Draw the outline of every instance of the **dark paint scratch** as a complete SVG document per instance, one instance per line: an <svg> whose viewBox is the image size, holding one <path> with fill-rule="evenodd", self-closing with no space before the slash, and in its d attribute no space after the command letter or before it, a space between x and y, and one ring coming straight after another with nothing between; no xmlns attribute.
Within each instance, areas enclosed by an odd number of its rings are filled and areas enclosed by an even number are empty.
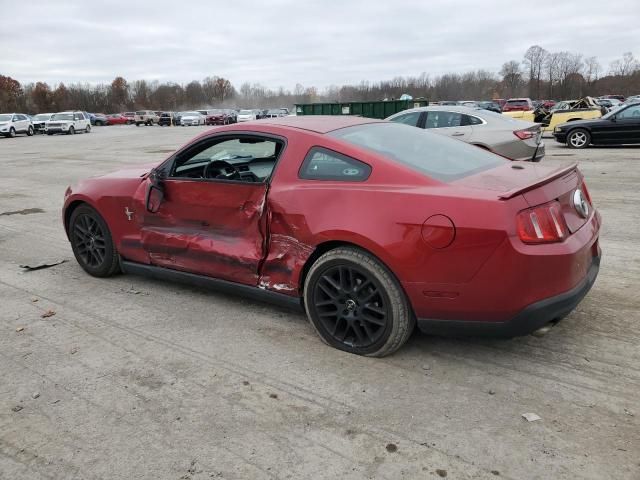
<svg viewBox="0 0 640 480"><path fill-rule="evenodd" d="M44 213L44 210L43 210L39 208L29 208L27 209L20 210L14 211L9 211L0 213L0 216L23 215L33 214L40 213Z"/></svg>

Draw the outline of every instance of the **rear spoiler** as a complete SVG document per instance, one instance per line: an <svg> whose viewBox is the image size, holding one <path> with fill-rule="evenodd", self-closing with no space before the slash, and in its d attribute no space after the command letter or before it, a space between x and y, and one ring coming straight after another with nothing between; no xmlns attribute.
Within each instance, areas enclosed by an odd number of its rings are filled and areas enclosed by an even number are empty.
<svg viewBox="0 0 640 480"><path fill-rule="evenodd" d="M533 183L520 187L515 188L499 195L499 198L505 200L535 188L551 181L552 180L559 178L576 169L579 163L575 162L571 164L552 171L547 175L538 179Z"/></svg>

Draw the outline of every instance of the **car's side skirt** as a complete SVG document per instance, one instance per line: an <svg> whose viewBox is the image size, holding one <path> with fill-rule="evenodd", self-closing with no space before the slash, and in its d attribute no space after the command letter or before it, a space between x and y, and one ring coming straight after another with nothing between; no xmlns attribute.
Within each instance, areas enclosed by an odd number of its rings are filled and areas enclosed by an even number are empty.
<svg viewBox="0 0 640 480"><path fill-rule="evenodd" d="M245 297L278 305L287 308L299 311L303 310L301 297L294 297L252 286L237 283L225 280L161 267L122 260L120 263L124 273L148 276L153 278L178 282L197 286Z"/></svg>

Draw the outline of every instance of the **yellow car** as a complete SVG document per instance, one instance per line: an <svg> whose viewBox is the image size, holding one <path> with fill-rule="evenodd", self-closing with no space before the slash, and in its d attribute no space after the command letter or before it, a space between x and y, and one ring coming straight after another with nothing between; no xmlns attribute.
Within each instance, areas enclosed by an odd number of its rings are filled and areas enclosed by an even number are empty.
<svg viewBox="0 0 640 480"><path fill-rule="evenodd" d="M523 111L504 112L503 115L522 120L534 122L542 124L543 132L553 132L556 125L577 120L594 119L602 117L602 109L592 97L586 97L579 100L560 101L549 110L539 107L535 110Z"/></svg>

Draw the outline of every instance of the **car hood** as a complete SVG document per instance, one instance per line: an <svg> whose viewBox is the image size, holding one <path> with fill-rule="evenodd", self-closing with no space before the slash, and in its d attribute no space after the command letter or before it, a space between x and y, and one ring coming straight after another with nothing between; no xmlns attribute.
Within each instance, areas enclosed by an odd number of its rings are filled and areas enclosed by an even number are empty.
<svg viewBox="0 0 640 480"><path fill-rule="evenodd" d="M140 165L131 166L123 168L107 174L97 176L91 178L106 178L111 179L116 178L127 179L140 178L150 172L153 168L157 167L159 163L155 162L153 163L148 163Z"/></svg>
<svg viewBox="0 0 640 480"><path fill-rule="evenodd" d="M199 116L189 115L185 115L180 117L183 119L196 119L200 118Z"/></svg>

